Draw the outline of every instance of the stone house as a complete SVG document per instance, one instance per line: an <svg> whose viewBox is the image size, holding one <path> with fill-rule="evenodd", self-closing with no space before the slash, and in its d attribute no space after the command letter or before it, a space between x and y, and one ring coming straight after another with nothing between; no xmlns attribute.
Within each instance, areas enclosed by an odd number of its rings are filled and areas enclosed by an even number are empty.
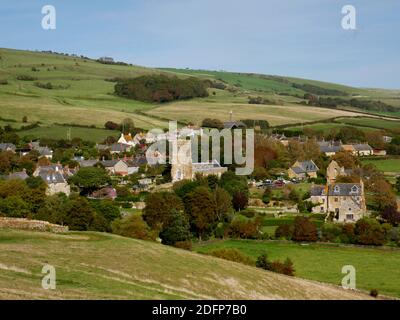
<svg viewBox="0 0 400 320"><path fill-rule="evenodd" d="M316 206L312 209L314 213L322 213L327 214L327 218L331 218L335 222L354 222L362 218L367 214L366 205L364 184L361 178L359 183L337 183L336 180L338 176L345 176L351 174L351 171L339 166L336 161L332 161L327 169L327 184L314 186L311 189L311 202Z"/></svg>
<svg viewBox="0 0 400 320"><path fill-rule="evenodd" d="M309 161L296 161L288 170L288 175L290 179L296 178L295 179L303 180L309 178L317 178L317 173L319 169L315 163L311 160L307 160Z"/></svg>
<svg viewBox="0 0 400 320"><path fill-rule="evenodd" d="M70 187L67 181L67 179L70 174L68 168L64 168L59 164L54 165L38 167L34 172L33 175L35 177L40 177L47 185L46 195L53 195L59 193L64 193L69 196L70 194Z"/></svg>
<svg viewBox="0 0 400 320"><path fill-rule="evenodd" d="M321 141L317 142L319 146L320 152L325 154L325 155L329 157L333 156L338 152L342 151L342 145L341 141Z"/></svg>
<svg viewBox="0 0 400 320"><path fill-rule="evenodd" d="M200 174L204 176L213 175L221 176L224 172L228 171L226 167L222 167L217 160L214 160L206 162L192 162L191 140L179 139L175 141L177 144L176 152L173 153L171 158L172 162L171 171L172 182L184 180L191 180L195 178L196 174Z"/></svg>

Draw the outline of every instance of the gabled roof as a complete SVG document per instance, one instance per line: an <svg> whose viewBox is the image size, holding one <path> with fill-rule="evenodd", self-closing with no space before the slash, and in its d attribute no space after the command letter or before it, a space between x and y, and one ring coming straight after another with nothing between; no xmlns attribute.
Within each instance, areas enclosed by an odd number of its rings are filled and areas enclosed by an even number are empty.
<svg viewBox="0 0 400 320"><path fill-rule="evenodd" d="M313 196L322 196L326 195L326 186L320 185L316 185L312 187L310 191L312 197Z"/></svg>
<svg viewBox="0 0 400 320"><path fill-rule="evenodd" d="M291 168L294 172L298 174L302 173L315 172L319 170L319 169L316 165L312 160L309 160L305 161L298 162L298 166L292 166Z"/></svg>
<svg viewBox="0 0 400 320"><path fill-rule="evenodd" d="M336 183L338 184L329 185L328 195L332 196L361 196L362 194L362 189L361 184L357 183Z"/></svg>
<svg viewBox="0 0 400 320"><path fill-rule="evenodd" d="M16 146L14 144L10 143L0 143L0 150L4 151L8 150L12 150L14 151L16 150Z"/></svg>
<svg viewBox="0 0 400 320"><path fill-rule="evenodd" d="M66 183L66 181L64 177L61 172L57 171L42 171L40 172L39 173L39 177L41 177L43 181L44 181L48 184L62 183Z"/></svg>
<svg viewBox="0 0 400 320"><path fill-rule="evenodd" d="M130 149L130 146L123 144L119 143L115 143L111 145L110 144L109 148L111 152L124 152L129 149Z"/></svg>
<svg viewBox="0 0 400 320"><path fill-rule="evenodd" d="M229 122L224 122L224 128L228 129L239 128L246 128L246 126L243 122L239 121L227 121Z"/></svg>
<svg viewBox="0 0 400 320"><path fill-rule="evenodd" d="M371 151L373 150L371 146L368 144L354 144L353 146L356 151Z"/></svg>

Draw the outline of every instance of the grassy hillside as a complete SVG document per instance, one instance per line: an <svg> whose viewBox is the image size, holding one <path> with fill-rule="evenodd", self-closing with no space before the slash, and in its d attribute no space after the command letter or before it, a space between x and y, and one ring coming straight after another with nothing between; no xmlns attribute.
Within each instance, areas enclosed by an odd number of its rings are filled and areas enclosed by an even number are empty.
<svg viewBox="0 0 400 320"><path fill-rule="evenodd" d="M50 128L48 133L59 132L59 128L51 128L55 123L93 125L102 129L106 121L118 122L128 117L132 118L136 126L144 129L157 128L166 128L168 124L166 119L200 123L203 118L212 114L222 120L229 120L229 110L233 110L235 119L240 120L245 118L266 119L273 125L280 125L329 119L335 117L350 117L356 115L356 111L345 111L303 106L296 104L301 101L305 91L294 87L293 84L313 86L343 92L349 96L378 97L399 103L400 93L396 91L359 89L340 85L301 79L263 75L224 72L169 69L153 69L128 65L107 65L88 59L57 54L7 49L0 49L0 91L1 125L9 124L15 127L19 127L24 116L28 116L28 124L40 121L44 128ZM116 77L126 78L155 73L164 73L181 77L193 76L221 81L236 89L235 93L227 90L209 89L209 98L202 98L159 105L121 98L113 94L115 82L107 81ZM273 101L275 105L248 105L248 97L260 95ZM54 89L38 88L37 83L44 85L50 82ZM22 76L29 76L36 79L32 81L18 80ZM86 135L86 138L99 137L98 132ZM44 130L37 130L38 136L43 135ZM8 122L4 119L11 119L15 122ZM65 134L62 132L56 136Z"/></svg>
<svg viewBox="0 0 400 320"><path fill-rule="evenodd" d="M23 231L15 231L0 229L0 298L5 299L364 299L370 297L361 293L344 290L338 287L275 274L251 267L154 243L119 237L107 234L74 232L64 235ZM45 290L41 289L42 269L44 264L51 264L56 268L57 290Z"/></svg>
<svg viewBox="0 0 400 320"><path fill-rule="evenodd" d="M255 258L266 252L271 260L279 259L283 260L288 257L293 261L297 276L304 278L332 283L339 284L344 275L341 272L343 266L348 265L353 265L356 269L356 282L357 288L367 290L376 289L380 292L388 295L400 297L400 280L398 276L398 268L400 261L400 250L387 248L363 248L338 246L332 245L314 244L304 245L292 243L264 242L237 240L228 240L207 244L196 248L197 251L204 252L218 248L236 248L249 255Z"/></svg>

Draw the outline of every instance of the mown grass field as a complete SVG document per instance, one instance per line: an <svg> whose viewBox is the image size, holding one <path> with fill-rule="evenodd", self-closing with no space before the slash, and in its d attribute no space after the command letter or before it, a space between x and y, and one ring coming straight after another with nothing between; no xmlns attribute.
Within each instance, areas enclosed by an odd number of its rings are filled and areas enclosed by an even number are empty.
<svg viewBox="0 0 400 320"><path fill-rule="evenodd" d="M343 123L339 123L332 121L334 122L326 123L324 122L306 125L300 126L290 127L286 128L286 130L293 131L298 131L306 129L306 128L318 131L327 132L334 129L339 129L346 126L350 126L347 124ZM364 127L352 125L351 126L361 130L365 132L368 131L373 131L377 129L366 127Z"/></svg>
<svg viewBox="0 0 400 320"><path fill-rule="evenodd" d="M369 295L358 292L351 292L338 287L285 276L216 258L170 247L155 243L92 232L73 232L63 235L35 232L0 229L0 299L7 299L368 299ZM56 290L43 290L40 284L44 275L40 272L45 264L54 265L56 272Z"/></svg>
<svg viewBox="0 0 400 320"><path fill-rule="evenodd" d="M362 160L363 164L371 164L377 167L378 170L389 173L400 173L400 158L396 159L386 159L378 160L364 159Z"/></svg>
<svg viewBox="0 0 400 320"><path fill-rule="evenodd" d="M200 125L204 118L209 117L220 119L222 121L229 121L230 116L229 112L233 111L233 120L255 119L266 120L273 126L294 123L322 120L338 116L354 116L358 114L345 111L296 105L286 105L282 106L270 105L253 105L241 103L228 103L224 102L218 103L207 102L197 99L195 100L171 103L146 111L146 114L159 116L173 120L177 120L189 122L190 121Z"/></svg>
<svg viewBox="0 0 400 320"><path fill-rule="evenodd" d="M206 252L220 248L236 248L254 258L265 253L273 260L283 260L289 257L294 263L295 271L296 276L308 279L316 280L336 284L341 284L341 279L345 276L341 272L343 266L348 265L353 265L356 269L356 285L358 289L370 290L374 288L380 292L388 295L400 297L400 272L398 267L400 263L400 249L382 248L368 248L348 247L333 245L313 244L303 245L289 242L283 243L271 241L237 240L226 240L197 246L195 250L199 252Z"/></svg>
<svg viewBox="0 0 400 320"><path fill-rule="evenodd" d="M118 131L113 131L104 129L92 128L77 127L65 126L60 126L55 125L51 126L41 126L37 128L26 130L20 131L18 132L19 136L23 137L25 136L29 137L42 138L50 138L58 140L63 139L67 140L69 132L71 139L76 138L80 138L83 140L91 141L99 143L104 141L107 137L112 136L117 139L119 135Z"/></svg>
<svg viewBox="0 0 400 320"><path fill-rule="evenodd" d="M400 129L400 120L397 121L393 120L389 120L374 118L365 117L362 117L358 118L349 118L337 119L334 121L339 122L347 125L358 126L363 126L372 128L383 129L387 129L391 130L396 129Z"/></svg>

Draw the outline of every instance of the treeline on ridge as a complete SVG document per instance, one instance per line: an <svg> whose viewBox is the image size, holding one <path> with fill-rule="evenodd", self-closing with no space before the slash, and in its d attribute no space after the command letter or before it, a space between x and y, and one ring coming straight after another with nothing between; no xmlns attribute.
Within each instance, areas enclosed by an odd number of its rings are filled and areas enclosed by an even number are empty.
<svg viewBox="0 0 400 320"><path fill-rule="evenodd" d="M192 77L184 79L180 79L176 77L170 77L163 75L145 75L131 79L119 79L115 87L115 94L122 97L147 102L155 102L159 103L168 102L176 100L183 100L198 97L207 97L209 84L202 80Z"/></svg>

